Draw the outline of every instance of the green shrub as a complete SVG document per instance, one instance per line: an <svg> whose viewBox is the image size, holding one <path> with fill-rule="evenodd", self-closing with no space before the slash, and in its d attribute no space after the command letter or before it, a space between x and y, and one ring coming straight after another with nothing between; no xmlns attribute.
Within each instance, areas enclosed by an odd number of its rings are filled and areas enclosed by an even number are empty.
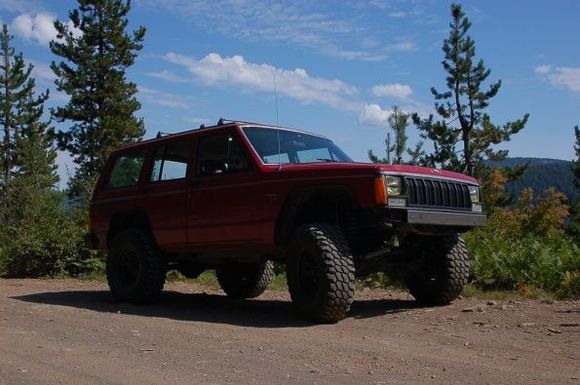
<svg viewBox="0 0 580 385"><path fill-rule="evenodd" d="M547 238L543 238L537 235L526 235L520 238L509 237L504 233L491 225L466 234L465 239L472 258L471 265L471 273L477 285L481 287L512 289L518 289L525 293L527 289L542 289L557 293L563 297L580 297L580 252L578 246L564 236Z"/></svg>
<svg viewBox="0 0 580 385"><path fill-rule="evenodd" d="M0 231L0 274L11 277L29 277L75 275L79 275L96 270L102 270L102 263L98 260L84 247L83 238L85 227L79 224L64 211L60 195L54 194L38 202L37 206L24 212L16 213L6 211L4 225Z"/></svg>

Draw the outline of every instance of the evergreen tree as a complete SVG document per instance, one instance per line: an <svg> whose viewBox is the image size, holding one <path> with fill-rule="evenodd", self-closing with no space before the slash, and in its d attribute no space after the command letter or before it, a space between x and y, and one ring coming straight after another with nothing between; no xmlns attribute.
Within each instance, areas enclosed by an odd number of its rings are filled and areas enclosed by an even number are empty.
<svg viewBox="0 0 580 385"><path fill-rule="evenodd" d="M57 154L49 130L51 121L43 121L44 109L44 103L48 97L48 91L37 96L34 95L35 85L34 79L29 79L30 89L17 103L17 110L20 123L17 128L18 133L15 137L15 159L13 176L11 182L11 188L6 195L6 203L4 211L6 221L18 232L23 232L22 229L25 223L37 223L45 211L46 206L54 210L54 187L59 178L56 173L57 167L55 163Z"/></svg>
<svg viewBox="0 0 580 385"><path fill-rule="evenodd" d="M414 149L408 148L406 153L409 155L410 159L408 163L412 165L420 166L433 167L427 163L426 154L423 148L424 142L419 140L416 144Z"/></svg>
<svg viewBox="0 0 580 385"><path fill-rule="evenodd" d="M374 153L370 148L367 153L368 155L369 160L373 163L391 164L390 163L390 149L391 147L389 141L389 137L385 139L386 153L386 157L384 158L380 158L376 155Z"/></svg>
<svg viewBox="0 0 580 385"><path fill-rule="evenodd" d="M392 147L392 151L394 152L395 156L393 160L393 164L402 164L403 162L402 157L406 150L406 144L408 138L406 134L406 130L408 125L408 119L409 115L401 111L398 106L394 106L391 114L388 118L388 123L391 128L395 134L395 142Z"/></svg>
<svg viewBox="0 0 580 385"><path fill-rule="evenodd" d="M145 31L143 26L130 34L126 32L128 21L127 16L131 7L130 0L78 0L78 8L70 11L69 15L73 28L59 20L54 23L59 37L50 43L51 51L64 60L59 63L52 62L51 68L57 77L56 84L59 91L64 91L70 98L69 103L52 111L55 118L60 122L72 121L70 128L57 132L59 148L70 152L78 168L70 183L72 196L87 197L109 153L115 148L141 139L144 133L143 121L134 115L141 107L135 96L137 89L136 85L126 79L126 71L134 62L138 51L142 50Z"/></svg>
<svg viewBox="0 0 580 385"><path fill-rule="evenodd" d="M412 152L406 148L407 139L406 130L408 126L408 121L409 115L403 112L396 104L392 109L392 112L387 119L387 122L389 126L394 133L395 139L394 144L391 145L390 140L390 134L385 141L387 158L382 159L378 158L371 149L367 152L370 160L375 163L396 164L403 164L403 155L407 150L412 156ZM394 153L394 159L391 161L390 153Z"/></svg>
<svg viewBox="0 0 580 385"><path fill-rule="evenodd" d="M573 166L574 180L574 185L576 188L576 193L578 196L578 189L580 189L580 130L578 126L574 126L575 136L575 145L574 145L576 160L575 158ZM575 198L578 200L578 197Z"/></svg>
<svg viewBox="0 0 580 385"><path fill-rule="evenodd" d="M525 125L528 118L528 113L518 120L500 125L493 124L489 115L484 112L492 98L496 96L501 86L501 81L494 82L485 89L484 84L491 73L482 60L476 61L475 43L468 34L471 23L465 15L460 5L454 3L451 7L452 20L448 37L444 41L442 49L445 55L442 65L447 73L447 90L441 93L433 87L431 91L436 101L435 108L440 120L436 121L432 114L426 119L420 119L417 114L413 114L413 122L422 133L422 138L433 140L434 152L426 157L422 162L433 165L439 165L443 168L459 171L471 175L476 174L478 166L483 159L503 159L508 155L506 150L495 150L493 146L510 140L511 135L518 133Z"/></svg>
<svg viewBox="0 0 580 385"><path fill-rule="evenodd" d="M14 181L20 178L26 179L29 186L33 186L40 191L51 190L58 181L56 161L57 152L50 134L50 121L43 121L44 111L44 104L49 95L48 90L38 96L34 96L35 83L34 79L30 79L30 90L19 100L17 108L20 118L18 134L15 138L16 156Z"/></svg>
<svg viewBox="0 0 580 385"><path fill-rule="evenodd" d="M44 104L48 97L48 91L38 95L35 91L35 81L30 76L33 66L25 63L22 54L14 55L14 49L10 45L11 37L8 32L8 28L4 25L0 34L0 49L4 57L0 64L0 117L3 127L4 136L2 142L3 171L2 175L4 186L0 202L0 274L12 276L32 276L70 273L78 271L86 265L87 252L83 249L82 236L85 230L74 223L63 209L61 196L53 189L57 180L55 160L56 155L50 130L50 121L43 120Z"/></svg>
<svg viewBox="0 0 580 385"><path fill-rule="evenodd" d="M5 188L0 209L3 223L7 228L18 229L20 220L34 215L28 215L41 205L47 194L53 192L53 187L58 180L55 163L56 153L49 132L50 121L43 121L45 102L48 98L48 90L37 96L35 92L35 80L30 75L33 68L31 64L26 65L22 54L14 56L14 49L9 45L12 37L8 32L7 26L4 24L0 39L4 59L1 77L4 90L2 97L2 120L4 124L4 153L5 161L4 178Z"/></svg>
<svg viewBox="0 0 580 385"><path fill-rule="evenodd" d="M34 87L34 83L30 77L33 66L30 64L26 66L22 53L16 54L14 48L9 44L14 37L9 34L7 25L4 23L0 37L0 51L3 57L0 63L0 120L3 129L2 148L1 154L2 160L2 174L0 177L2 195L8 191L13 172L15 157L15 138L22 119L18 110L18 103L27 95L29 95Z"/></svg>
<svg viewBox="0 0 580 385"><path fill-rule="evenodd" d="M575 151L575 159L572 168L574 175L574 196L568 198L572 206L568 229L569 233L577 243L580 243L580 193L579 195L580 187L580 130L578 126L574 126L575 138L575 143L574 147Z"/></svg>

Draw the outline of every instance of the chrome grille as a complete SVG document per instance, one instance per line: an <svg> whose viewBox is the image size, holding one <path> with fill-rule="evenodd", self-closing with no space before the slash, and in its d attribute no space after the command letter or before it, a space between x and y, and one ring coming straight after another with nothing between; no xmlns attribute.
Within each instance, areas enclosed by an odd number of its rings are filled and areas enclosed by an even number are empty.
<svg viewBox="0 0 580 385"><path fill-rule="evenodd" d="M412 177L405 177L405 187L409 206L414 206L429 207L445 209L463 209L467 210L471 209L471 203L468 185L464 183L444 180Z"/></svg>

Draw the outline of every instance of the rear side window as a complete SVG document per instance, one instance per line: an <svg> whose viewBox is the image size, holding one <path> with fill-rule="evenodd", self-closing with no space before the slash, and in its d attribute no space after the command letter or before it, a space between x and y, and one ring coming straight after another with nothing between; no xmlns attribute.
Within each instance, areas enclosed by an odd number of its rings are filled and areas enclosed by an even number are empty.
<svg viewBox="0 0 580 385"><path fill-rule="evenodd" d="M200 139L198 165L199 163L198 175L205 176L234 173L250 169L250 163L241 143L233 133L219 133L221 134L210 135Z"/></svg>
<svg viewBox="0 0 580 385"><path fill-rule="evenodd" d="M140 152L124 154L116 159L111 172L107 186L109 188L117 188L135 186L138 184L145 157L144 153Z"/></svg>
<svg viewBox="0 0 580 385"><path fill-rule="evenodd" d="M190 157L192 145L192 139L183 141L168 143L160 146L156 149L153 164L152 171L149 180L151 182L159 182L164 181L184 179L187 174L187 168Z"/></svg>

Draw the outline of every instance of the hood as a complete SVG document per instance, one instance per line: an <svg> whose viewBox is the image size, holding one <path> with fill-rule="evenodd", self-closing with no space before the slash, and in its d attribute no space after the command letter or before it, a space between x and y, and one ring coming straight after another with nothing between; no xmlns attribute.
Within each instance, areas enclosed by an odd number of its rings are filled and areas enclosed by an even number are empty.
<svg viewBox="0 0 580 385"><path fill-rule="evenodd" d="M342 171L349 174L365 172L366 173L384 173L394 175L413 175L436 178L444 178L453 179L475 184L479 183L475 178L456 172L425 167L406 165L393 165L373 163L344 163L338 162L334 163L330 162L326 163L322 162L320 163L286 164L279 166L275 164L266 165L267 169L273 172L277 171L290 173L301 172L313 173L318 172L328 172L336 175Z"/></svg>

